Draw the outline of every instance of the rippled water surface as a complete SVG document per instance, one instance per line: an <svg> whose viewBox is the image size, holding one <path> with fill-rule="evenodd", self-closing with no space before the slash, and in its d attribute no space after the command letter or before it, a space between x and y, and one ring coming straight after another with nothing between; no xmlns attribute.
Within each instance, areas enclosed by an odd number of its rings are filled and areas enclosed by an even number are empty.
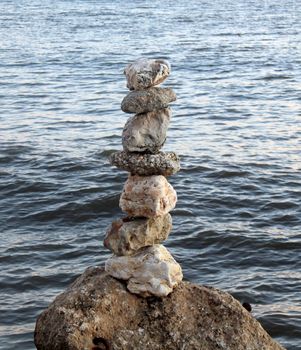
<svg viewBox="0 0 301 350"><path fill-rule="evenodd" d="M173 150L181 156L182 171L169 180L178 192L178 202L173 214L174 229L166 244L183 268L186 279L226 290L238 299L253 304L253 314L274 338L291 350L301 349L301 70L301 7L298 1L247 0L173 1L41 0L0 0L0 218L0 345L1 349L34 349L33 331L37 315L88 266L103 264L110 254L101 246L104 233L110 222L121 215L117 202L127 174L111 167L106 159L110 153L121 148L121 131L128 116L120 111L120 102L127 92L123 72L125 64L141 56L168 58L172 65L172 74L164 85L174 88L179 98L173 105L173 116L164 150Z"/></svg>

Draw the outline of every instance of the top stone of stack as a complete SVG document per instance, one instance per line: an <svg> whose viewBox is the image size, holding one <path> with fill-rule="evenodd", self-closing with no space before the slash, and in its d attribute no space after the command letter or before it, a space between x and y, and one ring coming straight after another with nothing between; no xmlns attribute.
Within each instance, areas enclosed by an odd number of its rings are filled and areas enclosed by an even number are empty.
<svg viewBox="0 0 301 350"><path fill-rule="evenodd" d="M170 72L170 65L168 61L161 59L151 59L141 58L130 64L125 68L124 73L126 75L127 83L127 87L131 90L144 90L157 85L161 83L169 76Z"/></svg>

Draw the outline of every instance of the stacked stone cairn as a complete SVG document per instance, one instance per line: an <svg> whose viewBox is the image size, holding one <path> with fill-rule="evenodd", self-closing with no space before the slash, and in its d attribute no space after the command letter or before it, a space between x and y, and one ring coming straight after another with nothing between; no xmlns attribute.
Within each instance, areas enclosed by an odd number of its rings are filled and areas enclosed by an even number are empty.
<svg viewBox="0 0 301 350"><path fill-rule="evenodd" d="M128 290L143 297L154 296L162 297L168 295L183 277L181 268L161 242L167 239L172 227L172 219L169 213L176 205L177 196L175 191L165 178L179 171L180 167L178 156L172 152L165 153L160 150L164 144L171 116L171 110L168 104L176 100L176 96L171 88L155 87L167 78L170 73L170 64L165 60L153 60L141 58L126 67L124 72L127 80L127 87L131 90L122 102L121 109L127 113L135 113L125 124L122 135L123 151L113 153L110 158L111 164L130 173L124 186L119 205L121 210L128 215L113 222L107 230L103 245L113 252L113 256L106 261L105 268L108 274L119 279L126 280Z"/></svg>

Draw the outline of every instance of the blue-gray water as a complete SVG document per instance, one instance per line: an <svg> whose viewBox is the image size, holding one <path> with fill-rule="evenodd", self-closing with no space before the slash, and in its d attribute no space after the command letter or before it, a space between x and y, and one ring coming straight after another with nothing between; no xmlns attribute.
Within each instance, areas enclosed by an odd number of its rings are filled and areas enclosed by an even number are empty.
<svg viewBox="0 0 301 350"><path fill-rule="evenodd" d="M54 0L1 0L0 5L0 260L0 349L33 349L33 331L37 315L88 266L103 264L110 254L102 246L103 235L110 222L121 215L117 202L127 174L109 166L107 156L114 150L121 149L121 130L128 116L120 111L120 103L126 92L123 69L127 63L141 56L168 58L172 65L172 74L164 85L173 87L178 97L164 150L175 150L181 157L182 171L169 179L178 193L178 203L173 213L174 229L166 245L182 266L186 279L226 290L240 300L252 303L254 315L270 334L290 350L301 349L301 46L301 7L298 0L192 0L188 1Z"/></svg>

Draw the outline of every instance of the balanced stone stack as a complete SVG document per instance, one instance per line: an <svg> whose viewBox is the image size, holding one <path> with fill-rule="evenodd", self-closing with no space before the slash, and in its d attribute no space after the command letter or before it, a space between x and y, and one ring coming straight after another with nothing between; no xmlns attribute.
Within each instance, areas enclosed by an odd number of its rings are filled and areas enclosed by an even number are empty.
<svg viewBox="0 0 301 350"><path fill-rule="evenodd" d="M107 260L105 268L110 275L116 278L126 280L128 291L145 297L154 295L160 297L168 295L183 278L181 267L161 243L166 240L172 228L172 219L169 213L175 206L177 198L176 192L168 182L166 177L175 173L180 169L178 156L174 152L165 153L160 150L164 144L171 116L171 110L168 104L176 100L176 96L172 89L168 88L154 87L166 79L170 73L170 64L165 60L151 60L142 58L127 66L124 72L127 80L127 86L131 92L122 100L121 109L127 113L136 113L129 118L124 127L122 137L123 150L112 154L110 158L111 164L130 173L123 190L120 200L120 208L128 215L113 222L107 231L104 241L104 245L113 252L113 256Z"/></svg>

